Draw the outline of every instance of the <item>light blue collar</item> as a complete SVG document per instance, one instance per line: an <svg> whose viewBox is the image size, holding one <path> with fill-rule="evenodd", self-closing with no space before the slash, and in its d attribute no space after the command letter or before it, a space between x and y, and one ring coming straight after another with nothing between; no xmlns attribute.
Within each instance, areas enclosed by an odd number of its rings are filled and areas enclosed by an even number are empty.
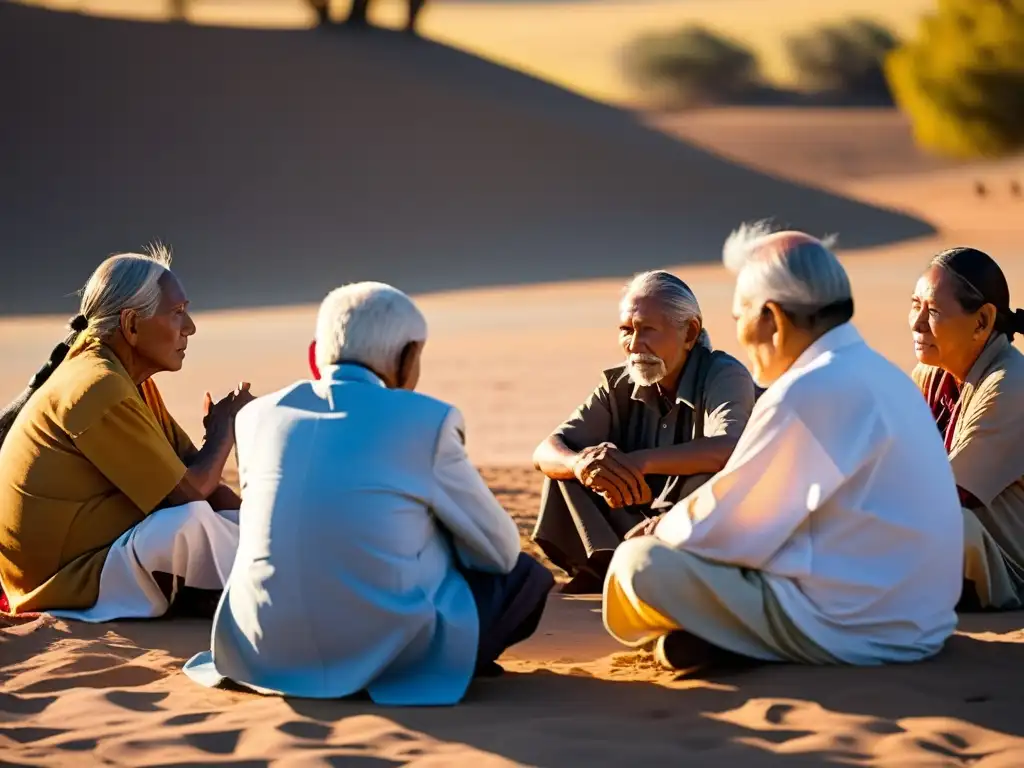
<svg viewBox="0 0 1024 768"><path fill-rule="evenodd" d="M340 382L356 382L376 385L382 387L386 387L385 382L376 374L362 365L351 363L344 363L336 365L322 366L321 373L323 379Z"/></svg>

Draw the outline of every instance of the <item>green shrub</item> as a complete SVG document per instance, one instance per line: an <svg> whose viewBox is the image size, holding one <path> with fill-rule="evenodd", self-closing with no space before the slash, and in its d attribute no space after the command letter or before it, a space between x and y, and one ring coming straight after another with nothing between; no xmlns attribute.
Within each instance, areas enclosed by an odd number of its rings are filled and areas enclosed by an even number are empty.
<svg viewBox="0 0 1024 768"><path fill-rule="evenodd" d="M923 19L916 38L897 48L888 57L885 69L895 100L911 121L917 142L924 148L935 153L956 157L998 156L1024 149L1024 0L940 0L936 12Z"/></svg>
<svg viewBox="0 0 1024 768"><path fill-rule="evenodd" d="M889 98L889 90L884 71L884 59L898 44L897 38L887 29L869 20L854 19L843 24L827 25L802 34L789 37L786 41L786 50L800 87L812 91L862 96Z"/></svg>
<svg viewBox="0 0 1024 768"><path fill-rule="evenodd" d="M624 50L623 63L626 77L648 98L665 107L682 107L733 100L757 89L760 81L758 61L754 53L742 45L699 26L690 26L675 31L649 34L637 38Z"/></svg>

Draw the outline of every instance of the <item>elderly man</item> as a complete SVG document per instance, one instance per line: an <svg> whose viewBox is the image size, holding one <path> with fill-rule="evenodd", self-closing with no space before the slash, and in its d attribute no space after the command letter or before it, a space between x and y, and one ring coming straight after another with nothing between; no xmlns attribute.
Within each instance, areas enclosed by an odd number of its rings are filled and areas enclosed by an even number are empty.
<svg viewBox="0 0 1024 768"><path fill-rule="evenodd" d="M442 705L460 702L473 675L501 671L495 661L505 648L530 636L537 626L554 579L544 567L521 551L517 526L498 503L466 456L462 416L454 407L415 392L427 327L422 314L404 293L381 283L356 283L335 290L323 301L318 318L315 351L320 380L302 381L255 401L240 412L236 428L242 501L239 553L212 627L212 651L191 659L185 670L200 683L215 684L226 678L260 691L312 698L337 698L365 690L380 705Z"/></svg>
<svg viewBox="0 0 1024 768"><path fill-rule="evenodd" d="M654 640L659 661L672 668L687 666L720 649L747 659L866 665L919 660L937 653L956 626L955 606L961 590L962 524L955 482L929 410L909 377L867 346L851 323L853 304L848 277L828 245L799 232L773 233L762 224L740 228L726 243L726 263L738 272L734 303L738 340L746 351L759 384L767 385L733 454L721 472L621 546L612 561L604 595L604 626L620 641L634 647Z"/></svg>
<svg viewBox="0 0 1024 768"><path fill-rule="evenodd" d="M712 351L696 297L683 281L666 271L640 273L626 286L620 308L619 340L627 362L604 372L600 384L583 404L535 450L534 466L546 475L539 514L533 538L553 563L573 576L562 592L578 594L599 593L612 552L630 529L687 495L724 466L754 406L754 388L749 372L737 361L722 351Z"/></svg>

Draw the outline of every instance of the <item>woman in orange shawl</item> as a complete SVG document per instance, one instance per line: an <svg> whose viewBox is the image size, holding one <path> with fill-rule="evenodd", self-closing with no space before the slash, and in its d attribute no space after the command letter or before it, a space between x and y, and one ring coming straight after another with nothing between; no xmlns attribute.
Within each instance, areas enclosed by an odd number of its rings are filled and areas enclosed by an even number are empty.
<svg viewBox="0 0 1024 768"><path fill-rule="evenodd" d="M90 278L67 340L59 344L23 394L0 415L0 582L11 614L40 611L90 621L159 616L198 597L205 612L210 611L230 571L238 539L238 497L220 481L232 447L234 414L251 399L246 383L214 405L207 394L204 445L198 450L167 411L152 375L181 369L189 339L195 332L183 286L169 269L169 255L161 249L147 255L123 254L106 259Z"/></svg>

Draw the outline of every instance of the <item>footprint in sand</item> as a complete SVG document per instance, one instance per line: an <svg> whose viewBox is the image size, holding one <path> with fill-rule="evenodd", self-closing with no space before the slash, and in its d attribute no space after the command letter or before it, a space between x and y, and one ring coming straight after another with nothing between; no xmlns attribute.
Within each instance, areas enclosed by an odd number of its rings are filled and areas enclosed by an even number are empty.
<svg viewBox="0 0 1024 768"><path fill-rule="evenodd" d="M174 716L166 720L164 726L176 727L194 725L204 722L211 717L214 713L203 712L205 713L193 713Z"/></svg>
<svg viewBox="0 0 1024 768"><path fill-rule="evenodd" d="M137 712L151 712L163 710L157 704L167 698L169 694L165 693L116 690L104 693L106 699L117 706Z"/></svg>
<svg viewBox="0 0 1024 768"><path fill-rule="evenodd" d="M277 729L286 734L297 738L320 741L326 740L330 735L332 731L331 727L319 722L299 720L282 723Z"/></svg>
<svg viewBox="0 0 1024 768"><path fill-rule="evenodd" d="M37 727L5 727L0 729L0 737L6 737L20 744L30 744L60 735L66 732L64 729L57 729Z"/></svg>
<svg viewBox="0 0 1024 768"><path fill-rule="evenodd" d="M107 657L107 667L94 671L69 674L53 675L23 688L21 693L43 693L58 692L80 687L101 689L108 688L128 688L145 686L165 677L165 673L156 669L123 663L111 666L109 657Z"/></svg>
<svg viewBox="0 0 1024 768"><path fill-rule="evenodd" d="M44 696L26 697L18 694L6 693L0 693L0 713L20 715L39 715L51 704L56 700L56 696Z"/></svg>

